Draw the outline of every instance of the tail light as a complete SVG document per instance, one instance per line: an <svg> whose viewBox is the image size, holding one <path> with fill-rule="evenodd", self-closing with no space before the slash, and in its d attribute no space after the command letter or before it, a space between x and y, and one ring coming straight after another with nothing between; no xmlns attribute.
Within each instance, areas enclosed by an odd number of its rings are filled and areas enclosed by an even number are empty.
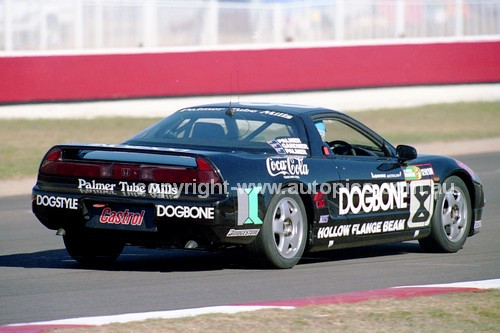
<svg viewBox="0 0 500 333"><path fill-rule="evenodd" d="M40 170L41 174L61 176L80 177L100 179L105 179L172 183L220 183L221 180L216 171L207 160L200 158L196 159L197 168L190 168L171 166L132 165L105 163L93 163L74 161L64 161L62 157L62 150L58 148L53 148L46 156L41 165Z"/></svg>
<svg viewBox="0 0 500 333"><path fill-rule="evenodd" d="M217 173L210 164L206 160L201 158L197 158L196 162L197 160L198 183L209 183L211 182L216 183L220 183L221 181Z"/></svg>
<svg viewBox="0 0 500 333"><path fill-rule="evenodd" d="M58 162L62 161L62 150L58 148L54 148L47 153L42 163L40 168L40 172L47 173L57 173L55 169Z"/></svg>
<svg viewBox="0 0 500 333"><path fill-rule="evenodd" d="M40 167L40 173L49 175L70 176L75 176L93 178L109 178L112 174L110 165L87 163L70 162L62 160L62 150L58 148L55 148L48 152Z"/></svg>

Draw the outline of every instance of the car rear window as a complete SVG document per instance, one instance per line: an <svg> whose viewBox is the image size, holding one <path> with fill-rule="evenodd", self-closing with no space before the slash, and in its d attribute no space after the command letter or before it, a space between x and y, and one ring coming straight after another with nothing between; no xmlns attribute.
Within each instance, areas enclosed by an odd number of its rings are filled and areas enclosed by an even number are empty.
<svg viewBox="0 0 500 333"><path fill-rule="evenodd" d="M276 140L282 140L288 138L293 138L307 144L304 131L298 118L289 114L265 110L233 108L233 115L227 114L227 108L191 108L181 110L155 124L128 140L125 144L160 146L184 146L206 148L246 149L265 152L276 152L271 143Z"/></svg>

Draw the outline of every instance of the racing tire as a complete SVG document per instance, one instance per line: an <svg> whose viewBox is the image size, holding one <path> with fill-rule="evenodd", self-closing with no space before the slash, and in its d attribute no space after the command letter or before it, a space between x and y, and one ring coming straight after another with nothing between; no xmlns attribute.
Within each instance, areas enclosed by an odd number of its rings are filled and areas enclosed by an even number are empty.
<svg viewBox="0 0 500 333"><path fill-rule="evenodd" d="M262 266L272 268L289 269L296 265L301 258L306 245L307 235L307 217L305 211L305 207L299 195L291 193L287 189L283 192L274 196L271 200L261 231L255 240L248 246L250 253L254 255L252 259Z"/></svg>
<svg viewBox="0 0 500 333"><path fill-rule="evenodd" d="M433 215L431 221L431 234L426 238L419 240L420 245L425 251L432 252L446 252L451 253L456 252L462 248L468 236L472 219L472 212L471 201L468 189L463 180L456 176L451 176L444 181L443 186L435 205Z"/></svg>
<svg viewBox="0 0 500 333"><path fill-rule="evenodd" d="M106 238L101 238L84 235L64 235L63 238L66 249L70 256L81 264L93 266L104 266L113 263L119 256L123 250L125 245L123 242Z"/></svg>

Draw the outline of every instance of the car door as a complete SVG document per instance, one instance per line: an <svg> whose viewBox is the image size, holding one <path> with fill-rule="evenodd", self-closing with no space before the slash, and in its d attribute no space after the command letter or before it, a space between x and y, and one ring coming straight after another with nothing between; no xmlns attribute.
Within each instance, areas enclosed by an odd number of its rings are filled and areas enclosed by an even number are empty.
<svg viewBox="0 0 500 333"><path fill-rule="evenodd" d="M388 148L383 140L378 136L350 118L339 115L314 119L315 123L322 122L326 133L324 140L331 150L329 162L338 172L341 180L335 186L328 197L331 218L328 233L323 230L318 230L317 236L318 240L327 236L329 244L341 247L354 244L359 245L365 245L388 241L396 241L409 238L413 231L409 231L408 220L410 213L410 202L409 187L402 167L392 150Z"/></svg>

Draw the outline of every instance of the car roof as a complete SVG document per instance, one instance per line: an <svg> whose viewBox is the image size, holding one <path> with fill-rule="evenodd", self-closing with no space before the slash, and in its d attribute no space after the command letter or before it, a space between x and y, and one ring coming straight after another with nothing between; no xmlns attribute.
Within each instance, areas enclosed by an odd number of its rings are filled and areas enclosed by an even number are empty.
<svg viewBox="0 0 500 333"><path fill-rule="evenodd" d="M304 105L296 104L276 103L264 102L238 102L236 103L228 102L226 103L217 103L200 105L189 107L190 108L230 108L228 107L237 108L247 108L261 110L268 110L272 111L281 112L293 115L306 115L326 113L344 114L334 110L321 107Z"/></svg>

